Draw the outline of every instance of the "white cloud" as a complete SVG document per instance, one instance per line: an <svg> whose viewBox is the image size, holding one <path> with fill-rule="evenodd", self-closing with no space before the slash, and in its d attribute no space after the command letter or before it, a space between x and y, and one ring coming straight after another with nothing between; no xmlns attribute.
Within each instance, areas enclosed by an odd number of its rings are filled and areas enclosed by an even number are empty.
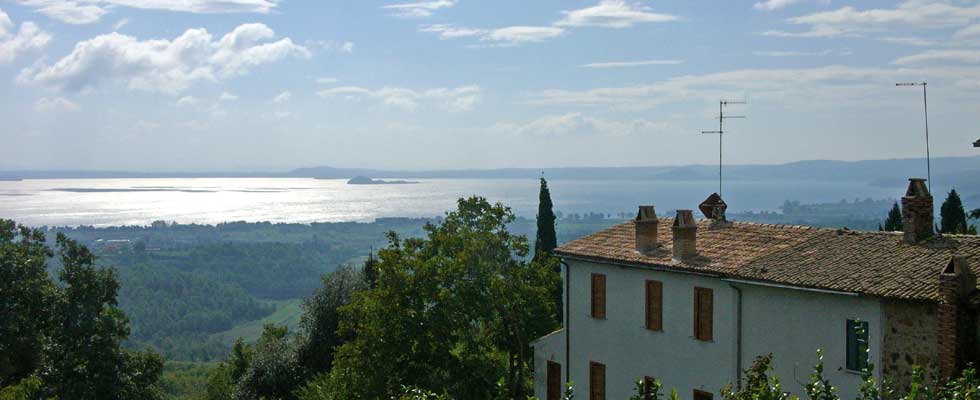
<svg viewBox="0 0 980 400"><path fill-rule="evenodd" d="M291 100L292 94L290 91L284 91L279 94L272 99L272 102L278 104L283 104L288 102Z"/></svg>
<svg viewBox="0 0 980 400"><path fill-rule="evenodd" d="M780 9L793 4L801 2L803 0L765 0L767 1L758 2L753 5L754 8L758 10L770 11Z"/></svg>
<svg viewBox="0 0 980 400"><path fill-rule="evenodd" d="M327 84L331 84L335 83L339 81L337 78L329 77L322 77L316 79L316 82L323 85Z"/></svg>
<svg viewBox="0 0 980 400"><path fill-rule="evenodd" d="M451 39L465 37L473 37L484 36L488 31L484 29L460 27L444 24L433 24L431 25L424 25L419 28L419 31L423 32L438 33L440 39Z"/></svg>
<svg viewBox="0 0 980 400"><path fill-rule="evenodd" d="M497 131L524 136L557 137L602 135L603 136L626 136L640 134L648 134L666 130L666 124L652 122L644 119L622 120L611 121L587 116L580 113L569 113L565 114L545 116L524 124L504 123L495 125L493 129Z"/></svg>
<svg viewBox="0 0 980 400"><path fill-rule="evenodd" d="M595 6L569 11L563 11L564 18L554 24L558 26L577 27L589 26L611 28L627 28L639 23L654 23L674 21L679 20L677 16L667 14L655 13L648 7L640 4L630 4L623 0L602 0Z"/></svg>
<svg viewBox="0 0 980 400"><path fill-rule="evenodd" d="M911 65L930 64L939 62L946 63L958 63L975 64L980 63L980 50L972 50L953 49L949 50L932 50L909 56L902 57L892 62L897 65Z"/></svg>
<svg viewBox="0 0 980 400"><path fill-rule="evenodd" d="M387 87L375 90L352 86L332 88L319 91L318 95L325 98L338 97L353 99L369 98L379 101L385 105L410 110L416 110L421 103L430 103L441 109L449 111L469 111L481 100L481 87L471 85L454 88L436 88L419 91L405 88Z"/></svg>
<svg viewBox="0 0 980 400"><path fill-rule="evenodd" d="M580 65L583 68L609 68L632 67L639 66L662 65L675 65L683 63L683 60L645 60L643 61L608 62L604 62L592 63Z"/></svg>
<svg viewBox="0 0 980 400"><path fill-rule="evenodd" d="M222 93L219 97L219 101L235 101L239 99L239 97L235 95L228 92L222 92Z"/></svg>
<svg viewBox="0 0 980 400"><path fill-rule="evenodd" d="M114 24L113 29L115 31L117 31L129 24L129 22L130 22L128 18L122 18Z"/></svg>
<svg viewBox="0 0 980 400"><path fill-rule="evenodd" d="M14 30L15 26L7 14L2 10L0 10L0 64L6 64L11 62L24 53L45 47L51 41L51 35L46 32L39 29L37 25L32 22L23 22L15 34Z"/></svg>
<svg viewBox="0 0 980 400"><path fill-rule="evenodd" d="M858 9L852 6L847 6L831 11L819 12L791 18L786 21L792 24L809 26L809 30L800 32L768 31L765 35L792 37L828 37L854 35L863 33L888 31L900 27L918 29L933 29L965 26L975 19L980 18L980 4L961 6L950 1L936 0L905 0L894 8Z"/></svg>
<svg viewBox="0 0 980 400"><path fill-rule="evenodd" d="M820 51L753 51L752 55L753 54L758 56L777 57L811 56L825 56L833 54L833 50L827 49Z"/></svg>
<svg viewBox="0 0 980 400"><path fill-rule="evenodd" d="M141 41L134 37L115 33L106 34L77 43L73 51L52 65L40 64L22 71L18 79L21 83L34 83L65 91L76 92L95 87L107 82L122 82L132 89L177 94L198 81L217 81L246 74L254 67L279 61L290 57L309 58L311 53L304 47L297 45L289 38L271 41L275 36L273 30L262 24L243 24L217 40L205 29L191 29L172 40L156 39Z"/></svg>
<svg viewBox="0 0 980 400"><path fill-rule="evenodd" d="M35 111L42 113L57 112L70 112L79 110L80 108L77 104L63 97L53 97L55 98L42 97L36 102L34 107Z"/></svg>
<svg viewBox="0 0 980 400"><path fill-rule="evenodd" d="M340 53L346 53L348 54L353 53L355 46L354 42L348 41L322 40L309 40L304 43L309 47L315 47L327 52Z"/></svg>
<svg viewBox="0 0 980 400"><path fill-rule="evenodd" d="M457 0L435 0L433 1L424 1L408 3L393 4L382 6L382 8L393 11L396 16L408 18L416 18L429 17L437 10L454 6Z"/></svg>
<svg viewBox="0 0 980 400"><path fill-rule="evenodd" d="M569 105L634 110L654 108L664 104L675 104L685 101L703 102L707 99L730 98L741 98L750 93L754 101L767 100L785 106L795 106L808 107L822 105L837 107L844 103L865 106L880 104L883 95L899 81L928 79L931 83L953 85L961 85L965 82L980 81L980 68L936 68L926 69L858 67L832 65L823 67L791 69L747 69L700 75L686 75L646 84L578 90L550 89L531 94L527 100L529 104L546 106Z"/></svg>
<svg viewBox="0 0 980 400"><path fill-rule="evenodd" d="M887 37L882 37L877 39L885 42L904 45L916 46L923 47L928 46L932 46L936 45L936 42L931 40L921 38L913 37L899 37L889 36Z"/></svg>
<svg viewBox="0 0 980 400"><path fill-rule="evenodd" d="M967 39L980 37L980 24L973 24L957 31L953 36L954 39Z"/></svg>
<svg viewBox="0 0 980 400"><path fill-rule="evenodd" d="M539 42L562 35L566 31L562 28L551 26L514 26L492 29L486 29L459 27L451 25L437 24L433 25L423 25L418 29L422 32L437 33L440 39L452 39L470 37L478 37L481 42L490 43L490 47L514 46L526 43Z"/></svg>
<svg viewBox="0 0 980 400"><path fill-rule="evenodd" d="M196 13L237 13L241 12L256 13L267 13L277 6L280 0L19 0L20 4L34 8L37 12L66 23L75 24L88 24L97 22L111 9L115 7L123 7L152 10L161 10Z"/></svg>
<svg viewBox="0 0 980 400"><path fill-rule="evenodd" d="M191 107L195 106L199 103L199 99L193 96L184 96L176 101L175 105L179 107Z"/></svg>
<svg viewBox="0 0 980 400"><path fill-rule="evenodd" d="M495 29L485 35L482 40L487 41L500 42L510 44L518 44L532 42L538 42L559 36L565 31L561 28L553 27L525 26L512 26L508 27Z"/></svg>

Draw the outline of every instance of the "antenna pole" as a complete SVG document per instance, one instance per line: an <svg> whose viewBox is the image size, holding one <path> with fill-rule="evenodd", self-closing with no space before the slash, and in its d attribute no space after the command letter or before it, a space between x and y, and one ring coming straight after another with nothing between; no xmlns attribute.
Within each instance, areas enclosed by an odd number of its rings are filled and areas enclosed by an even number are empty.
<svg viewBox="0 0 980 400"><path fill-rule="evenodd" d="M904 82L902 83L896 83L896 86L922 86L923 92L923 104L924 108L925 130L926 146L927 166L927 180L928 190L932 193L931 182L932 184L931 175L931 161L929 139L928 117L927 94L927 82Z"/></svg>
<svg viewBox="0 0 980 400"><path fill-rule="evenodd" d="M702 131L701 134L717 134L719 137L719 158L718 173L719 177L718 188L718 195L721 196L723 187L723 136L725 132L723 128L724 120L730 118L745 118L745 116L726 116L724 113L724 107L731 104L746 104L746 101L735 101L721 100L719 103L719 114L718 118L719 122L719 127L717 131Z"/></svg>

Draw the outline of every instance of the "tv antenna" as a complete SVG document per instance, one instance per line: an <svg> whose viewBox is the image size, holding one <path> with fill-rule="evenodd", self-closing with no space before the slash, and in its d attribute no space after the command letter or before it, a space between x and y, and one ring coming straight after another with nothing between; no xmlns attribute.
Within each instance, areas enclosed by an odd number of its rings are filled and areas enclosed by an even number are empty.
<svg viewBox="0 0 980 400"><path fill-rule="evenodd" d="M931 168L929 144L928 114L927 99L927 82L902 82L900 83L896 83L896 86L903 87L908 87L921 86L923 91L923 99L925 122L925 135L926 145L927 167L927 182L930 193L932 193L931 184Z"/></svg>
<svg viewBox="0 0 980 400"><path fill-rule="evenodd" d="M718 195L722 196L722 183L723 173L722 169L723 163L723 135L726 133L723 128L725 119L729 119L738 118L743 119L747 117L739 115L724 115L724 108L729 105L738 104L747 104L746 101L719 100L719 112L718 117L719 123L719 127L717 131L702 131L701 134L718 134L719 153L718 176L719 182Z"/></svg>

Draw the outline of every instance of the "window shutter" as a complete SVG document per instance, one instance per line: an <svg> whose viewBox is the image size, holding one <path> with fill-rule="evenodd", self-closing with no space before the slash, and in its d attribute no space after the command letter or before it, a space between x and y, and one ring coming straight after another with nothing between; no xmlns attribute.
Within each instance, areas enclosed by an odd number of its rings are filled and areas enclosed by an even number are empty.
<svg viewBox="0 0 980 400"><path fill-rule="evenodd" d="M605 365L597 362L590 362L590 389L589 400L605 400Z"/></svg>
<svg viewBox="0 0 980 400"><path fill-rule="evenodd" d="M663 327L662 320L663 298L662 288L663 288L662 282L656 281L646 281L646 325L647 329L655 331L662 331Z"/></svg>
<svg viewBox="0 0 980 400"><path fill-rule="evenodd" d="M606 317L606 276L601 274L592 274L592 318L605 319Z"/></svg>
<svg viewBox="0 0 980 400"><path fill-rule="evenodd" d="M696 400L712 400L713 396L711 393L704 391L696 389L694 389L693 392L693 399Z"/></svg>
<svg viewBox="0 0 980 400"><path fill-rule="evenodd" d="M560 400L562 393L561 365L552 361L547 361L547 400Z"/></svg>
<svg viewBox="0 0 980 400"><path fill-rule="evenodd" d="M709 341L713 340L713 293L711 289L705 288L695 288L695 305L694 332L696 340Z"/></svg>
<svg viewBox="0 0 980 400"><path fill-rule="evenodd" d="M846 325L847 332L846 333L847 344L846 353L846 366L848 370L857 371L861 371L868 367L868 352L867 354L869 334L868 335L869 326L868 322L848 319ZM861 332L857 332L860 327Z"/></svg>

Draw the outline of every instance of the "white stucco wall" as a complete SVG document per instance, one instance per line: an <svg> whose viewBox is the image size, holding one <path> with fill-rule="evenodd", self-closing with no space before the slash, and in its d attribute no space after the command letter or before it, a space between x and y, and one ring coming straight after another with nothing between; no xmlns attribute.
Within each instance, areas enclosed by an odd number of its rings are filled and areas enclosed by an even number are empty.
<svg viewBox="0 0 980 400"><path fill-rule="evenodd" d="M537 340L532 343L534 354L534 393L537 398L542 400L546 400L547 390L547 365L548 361L556 362L562 366L562 380L564 380L565 368L565 341L564 330L559 330Z"/></svg>
<svg viewBox="0 0 980 400"><path fill-rule="evenodd" d="M719 389L736 378L736 292L731 283L716 277L625 267L566 259L571 273L569 324L570 328L571 376L578 397L589 398L589 361L606 364L606 399L624 399L630 397L635 379L651 376L661 379L666 389L676 388L681 399L691 399L694 388L709 392L719 399ZM873 363L877 359L880 340L880 307L877 299L735 283L742 291L742 368L748 367L757 354L774 353L776 371L786 390L802 395L802 388L797 382L806 382L816 358L815 348L825 348L825 374L841 390L841 398L854 398L860 375L844 371L846 343L846 319L853 318L869 321ZM703 342L693 338L694 287L712 288L714 293L713 342ZM535 395L545 399L545 358L553 356L564 366L564 334L547 338L535 344ZM653 332L645 328L645 280L663 281L663 332ZM606 274L607 297L606 320L595 320L590 315L590 286L592 273Z"/></svg>

